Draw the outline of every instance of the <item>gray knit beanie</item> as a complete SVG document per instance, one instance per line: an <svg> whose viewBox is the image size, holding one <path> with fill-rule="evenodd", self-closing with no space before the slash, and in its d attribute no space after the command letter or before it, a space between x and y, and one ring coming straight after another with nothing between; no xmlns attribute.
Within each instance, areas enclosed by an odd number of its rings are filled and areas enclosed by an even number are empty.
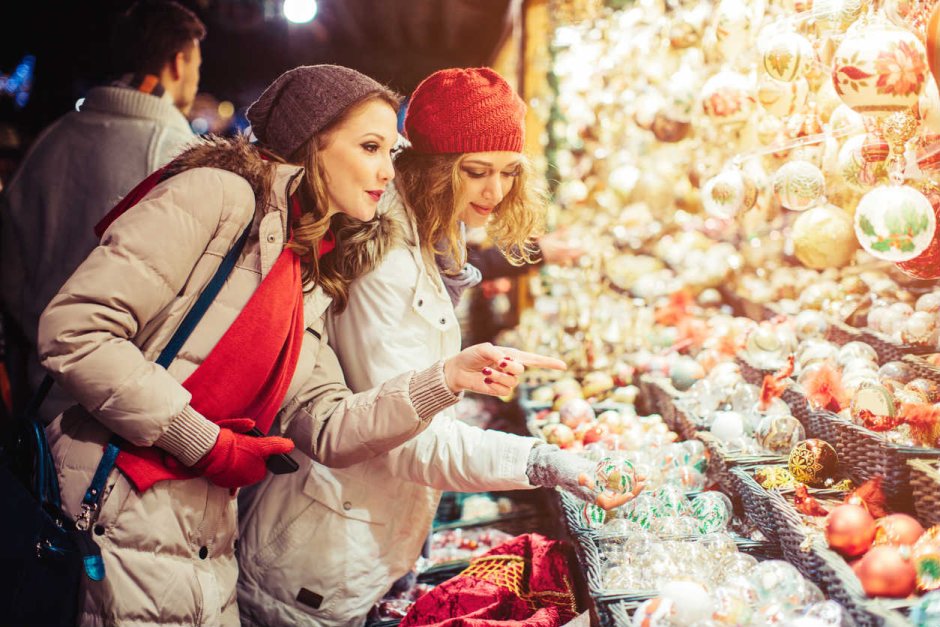
<svg viewBox="0 0 940 627"><path fill-rule="evenodd" d="M299 66L280 75L247 110L246 114L254 134L263 145L285 158L292 154L311 137L333 122L346 108L371 92L386 90L383 86L374 80L352 69L340 66L324 64L325 65Z"/></svg>

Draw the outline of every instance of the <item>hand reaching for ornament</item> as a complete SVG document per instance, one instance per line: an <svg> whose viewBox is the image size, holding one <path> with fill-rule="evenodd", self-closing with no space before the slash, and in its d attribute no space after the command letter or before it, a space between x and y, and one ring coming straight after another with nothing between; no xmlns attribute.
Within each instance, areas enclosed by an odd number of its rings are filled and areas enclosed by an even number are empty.
<svg viewBox="0 0 940 627"><path fill-rule="evenodd" d="M598 464L569 451L564 451L553 445L544 444L539 442L534 445L529 455L527 467L527 476L532 485L551 488L560 487L588 503L592 503L606 510L621 506L632 499L642 491L644 478L632 473L632 465L630 475L631 479L629 489L621 492L612 490L607 476L598 482Z"/></svg>
<svg viewBox="0 0 940 627"><path fill-rule="evenodd" d="M633 466L629 461L610 458L603 458L592 467L590 474L581 474L578 479L579 484L590 489L595 496L594 503L605 510L610 510L621 506L632 500L644 490L646 477L636 472Z"/></svg>

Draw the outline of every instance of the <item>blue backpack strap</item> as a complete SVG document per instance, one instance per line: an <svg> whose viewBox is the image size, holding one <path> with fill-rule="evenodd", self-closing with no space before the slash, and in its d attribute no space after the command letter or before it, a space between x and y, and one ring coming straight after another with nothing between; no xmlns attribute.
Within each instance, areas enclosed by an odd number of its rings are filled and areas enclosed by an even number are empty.
<svg viewBox="0 0 940 627"><path fill-rule="evenodd" d="M214 276L204 289L190 311L187 314L171 339L158 357L155 363L167 368L191 334L221 289L241 253L248 238L251 228L251 221L222 261Z"/></svg>
<svg viewBox="0 0 940 627"><path fill-rule="evenodd" d="M74 535L83 559L85 573L91 580L100 581L106 576L100 548L91 537L92 523L96 518L108 477L115 464L123 440L114 434L105 447L105 451L81 503L81 509L75 523L76 530ZM210 306L230 274L246 243L253 223L249 223L223 259L219 267L156 361L164 368L168 367ZM60 501L58 486L53 467L50 480L55 484L49 483L49 472L43 478L55 502ZM47 376L33 401L37 410L52 384L52 378Z"/></svg>

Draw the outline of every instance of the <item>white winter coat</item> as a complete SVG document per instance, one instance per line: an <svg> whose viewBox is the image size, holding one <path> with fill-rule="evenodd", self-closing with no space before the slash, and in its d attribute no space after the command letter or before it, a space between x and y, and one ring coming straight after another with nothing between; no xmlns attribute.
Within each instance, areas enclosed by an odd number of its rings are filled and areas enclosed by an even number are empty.
<svg viewBox="0 0 940 627"><path fill-rule="evenodd" d="M471 492L533 488L526 476L527 458L535 440L501 432L472 427L457 421L452 408L439 413L426 432L386 454L344 469L330 469L310 461L293 475L272 476L242 496L239 603L243 624L261 626L361 625L372 605L413 565L431 528L442 490ZM435 266L426 263L418 245L415 226L392 185L383 197L381 210L402 221L407 243L393 249L376 269L353 283L347 310L327 317L326 336L336 352L351 390L361 390L407 370L434 363L460 351L460 331L453 307Z"/></svg>

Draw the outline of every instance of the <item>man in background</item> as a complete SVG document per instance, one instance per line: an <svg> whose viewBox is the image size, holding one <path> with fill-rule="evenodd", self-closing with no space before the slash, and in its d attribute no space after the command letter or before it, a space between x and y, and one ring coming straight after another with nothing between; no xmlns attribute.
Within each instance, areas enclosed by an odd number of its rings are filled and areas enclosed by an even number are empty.
<svg viewBox="0 0 940 627"><path fill-rule="evenodd" d="M177 155L195 136L185 116L194 102L199 83L201 58L200 43L206 32L204 24L192 11L171 0L140 0L118 19L112 38L112 54L120 79L109 85L90 89L78 111L70 112L49 126L35 141L0 199L0 297L7 348L7 362L15 410L20 409L45 376L36 353L38 319L46 305L97 243L92 227L136 184ZM42 417L48 422L70 404L61 391L50 395L42 407Z"/></svg>

